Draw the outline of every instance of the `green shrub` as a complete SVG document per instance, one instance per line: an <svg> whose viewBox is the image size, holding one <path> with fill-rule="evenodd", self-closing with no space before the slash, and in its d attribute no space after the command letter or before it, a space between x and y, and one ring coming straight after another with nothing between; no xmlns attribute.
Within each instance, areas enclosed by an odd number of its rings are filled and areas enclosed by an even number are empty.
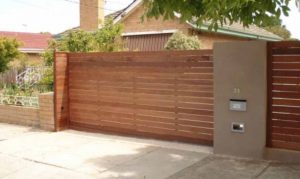
<svg viewBox="0 0 300 179"><path fill-rule="evenodd" d="M53 66L54 58L54 52L58 45L57 46L57 41L53 40L49 41L48 42L48 47L41 56L44 62L44 65L47 66Z"/></svg>
<svg viewBox="0 0 300 179"><path fill-rule="evenodd" d="M40 80L39 85L53 85L54 83L54 79L53 68L51 68L47 69L44 73L43 78Z"/></svg>
<svg viewBox="0 0 300 179"><path fill-rule="evenodd" d="M92 51L93 47L91 43L91 42L93 39L93 37L91 33L86 31L80 30L74 30L76 31L72 31L61 38L57 43L58 50L62 51L75 52L87 52Z"/></svg>
<svg viewBox="0 0 300 179"><path fill-rule="evenodd" d="M8 69L8 66L9 62L10 62L20 55L18 48L20 45L20 43L15 39L11 39L3 37L0 37L0 73L3 72Z"/></svg>
<svg viewBox="0 0 300 179"><path fill-rule="evenodd" d="M54 50L60 51L71 52L106 52L121 51L123 47L122 38L122 28L123 28L121 24L114 24L112 18L106 21L104 26L100 29L91 32L80 30L81 29L74 30L62 36L60 39L51 41L50 40L48 49L42 55L42 59L43 57L46 66L52 66L54 59Z"/></svg>
<svg viewBox="0 0 300 179"><path fill-rule="evenodd" d="M10 85L5 85L1 93L4 95L9 96L33 96L34 91L33 89L29 89L25 90L19 88L15 85L14 84Z"/></svg>
<svg viewBox="0 0 300 179"><path fill-rule="evenodd" d="M112 20L110 19L111 20L107 20L104 25L103 28L99 29L96 31L92 33L93 39L91 42L93 47L92 51L107 52L119 51L123 50L122 36L121 35L123 30L123 26L120 24L114 24Z"/></svg>
<svg viewBox="0 0 300 179"><path fill-rule="evenodd" d="M201 45L199 39L195 36L190 37L185 35L181 32L176 32L176 33L172 35L165 46L165 49L170 50L196 50L201 48Z"/></svg>

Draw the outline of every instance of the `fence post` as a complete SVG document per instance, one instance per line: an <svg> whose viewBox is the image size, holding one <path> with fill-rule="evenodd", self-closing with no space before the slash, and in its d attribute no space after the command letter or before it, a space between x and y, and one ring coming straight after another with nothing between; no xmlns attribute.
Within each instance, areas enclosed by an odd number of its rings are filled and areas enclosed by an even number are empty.
<svg viewBox="0 0 300 179"><path fill-rule="evenodd" d="M68 84L69 86L68 79L68 54L64 52L55 52L54 57L54 107L55 125L55 129L56 131L60 131L68 128L69 116L69 105L68 96L69 98L68 89Z"/></svg>

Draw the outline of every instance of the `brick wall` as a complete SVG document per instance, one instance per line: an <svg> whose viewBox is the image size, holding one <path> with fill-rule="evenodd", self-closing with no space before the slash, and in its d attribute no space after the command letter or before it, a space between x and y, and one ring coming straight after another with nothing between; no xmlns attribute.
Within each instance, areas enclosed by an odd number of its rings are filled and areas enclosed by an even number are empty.
<svg viewBox="0 0 300 179"><path fill-rule="evenodd" d="M33 108L17 106L5 105L0 105L0 122L22 125L28 126L35 127L51 131L54 131L54 118L53 97L53 93L47 93L45 94L41 94L39 97L39 101L40 105L39 108Z"/></svg>
<svg viewBox="0 0 300 179"><path fill-rule="evenodd" d="M103 10L104 4L104 0L80 0L80 27L81 29L89 31L98 29L104 22L104 8Z"/></svg>
<svg viewBox="0 0 300 179"><path fill-rule="evenodd" d="M212 49L215 42L241 41L242 41L249 40L245 38L241 38L233 36L219 34L206 32L202 32L196 31L189 25L185 23L181 23L179 19L168 20L164 20L162 17L157 19L145 19L143 23L141 19L141 18L144 12L144 7L140 6L130 14L122 20L122 22L124 26L124 33L143 32L152 31L173 30L177 30L181 31L186 34L190 35L194 35L198 36L199 40L200 40L202 45L201 48L204 49ZM140 36L141 40L143 40L144 36ZM144 44L148 44L152 42L147 42ZM153 37L156 35L152 35Z"/></svg>
<svg viewBox="0 0 300 179"><path fill-rule="evenodd" d="M39 120L40 128L53 131L55 130L54 119L54 108L53 93L48 93L44 94L41 94L39 97Z"/></svg>
<svg viewBox="0 0 300 179"><path fill-rule="evenodd" d="M124 25L124 33L135 32L154 31L171 30L176 29L181 31L185 33L188 33L188 29L190 26L185 23L180 23L179 19L169 20L165 20L161 17L156 20L157 19L145 19L143 23L141 19L141 18L145 11L143 6L140 6L140 7L132 12L132 13L122 20L122 22Z"/></svg>
<svg viewBox="0 0 300 179"><path fill-rule="evenodd" d="M4 105L0 105L0 122L10 123L15 124L30 126L34 127L38 127L39 123L38 121L39 115L38 109L36 108L29 108L16 106Z"/></svg>
<svg viewBox="0 0 300 179"><path fill-rule="evenodd" d="M239 41L246 41L250 39L236 37L227 35L223 35L214 33L204 32L200 32L202 33L196 33L201 43L201 48L206 49L213 49L213 47L214 43L218 42L222 42Z"/></svg>

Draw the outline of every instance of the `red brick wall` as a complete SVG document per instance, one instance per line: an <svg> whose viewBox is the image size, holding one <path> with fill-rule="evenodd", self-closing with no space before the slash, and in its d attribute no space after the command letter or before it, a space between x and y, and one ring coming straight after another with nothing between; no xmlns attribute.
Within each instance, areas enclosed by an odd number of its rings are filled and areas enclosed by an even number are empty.
<svg viewBox="0 0 300 179"><path fill-rule="evenodd" d="M197 33L197 36L201 42L201 48L206 49L211 49L213 48L213 44L217 42L221 42L236 41L244 41L249 40L245 38L241 38L233 36L219 34L206 32L200 32L202 33Z"/></svg>
<svg viewBox="0 0 300 179"><path fill-rule="evenodd" d="M164 21L163 18L155 19L145 19L143 23L141 19L141 18L144 12L144 7L140 6L130 14L121 21L124 25L124 33L133 32L156 31L167 30L176 29L180 30L186 33L188 33L188 31L189 25L188 25L184 23L180 23L180 21L175 19L176 20L170 20Z"/></svg>
<svg viewBox="0 0 300 179"><path fill-rule="evenodd" d="M17 106L7 105L0 105L0 122L8 123L27 126L38 127L45 130L54 131L54 116L53 97L53 93L48 93L44 94L40 94L39 97L39 106L38 108L28 107Z"/></svg>
<svg viewBox="0 0 300 179"><path fill-rule="evenodd" d="M143 6L140 6L130 14L122 20L122 22L124 26L124 33L141 32L151 31L174 30L178 30L190 35L193 34L197 35L202 44L202 49L212 49L215 42L238 41L243 41L248 39L231 36L213 33L203 32L199 33L194 31L191 26L185 23L181 23L180 20L176 19L172 20L163 20L163 18L155 19L145 19L143 23L141 19L141 18L144 12L144 10ZM144 47L142 48L138 48L141 49L145 49ZM161 45L159 46L163 46L165 45Z"/></svg>

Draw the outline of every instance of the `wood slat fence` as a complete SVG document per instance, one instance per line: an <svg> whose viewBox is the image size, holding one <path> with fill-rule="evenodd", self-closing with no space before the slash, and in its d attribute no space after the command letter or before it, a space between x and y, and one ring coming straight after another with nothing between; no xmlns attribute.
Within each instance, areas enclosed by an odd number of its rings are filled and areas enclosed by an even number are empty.
<svg viewBox="0 0 300 179"><path fill-rule="evenodd" d="M5 84L15 84L16 82L16 78L18 74L18 72L21 70L15 69L12 69L8 70L2 73L0 73L0 87L1 87Z"/></svg>
<svg viewBox="0 0 300 179"><path fill-rule="evenodd" d="M268 129L267 142L269 147L288 149L296 150L300 150L300 42L270 42L268 45L268 112Z"/></svg>
<svg viewBox="0 0 300 179"><path fill-rule="evenodd" d="M203 50L199 51L149 52L92 53L56 53L55 69L55 90L57 129L62 129L68 126L73 129L90 130L157 138L161 139L174 140L213 145L213 104L214 100L213 95L213 62L211 50Z"/></svg>

